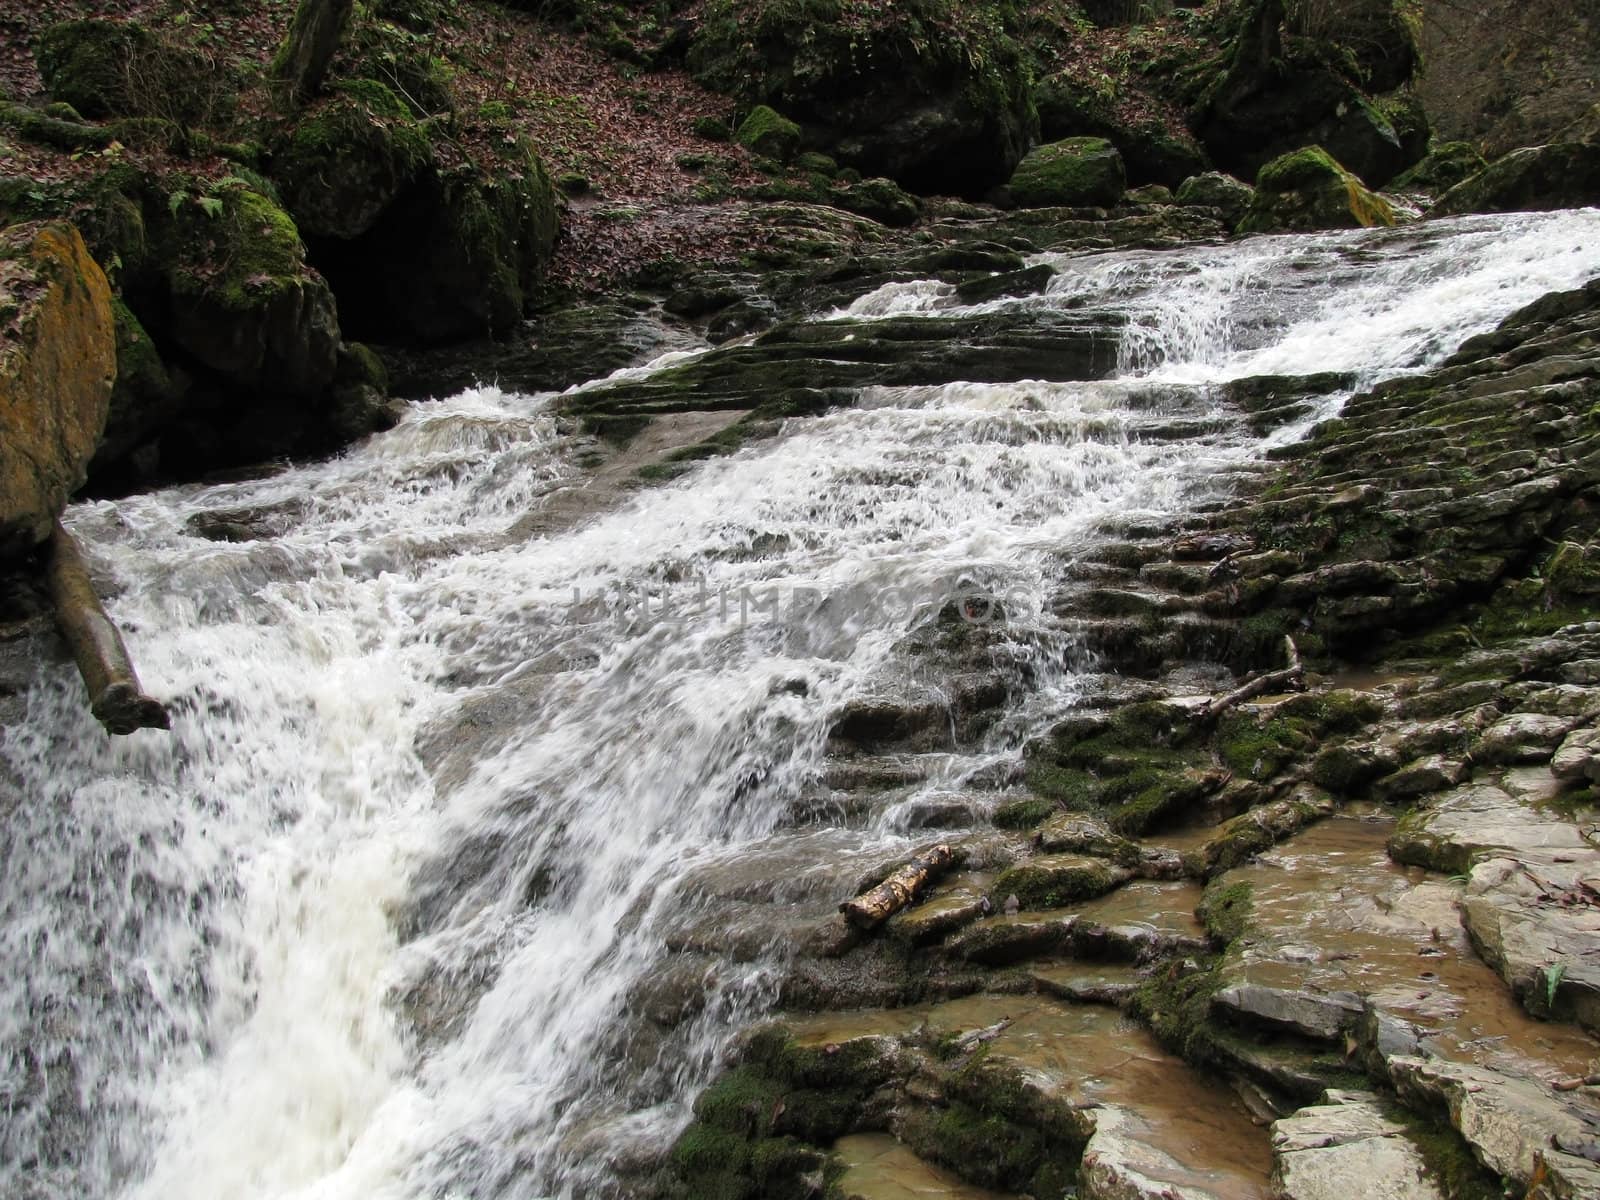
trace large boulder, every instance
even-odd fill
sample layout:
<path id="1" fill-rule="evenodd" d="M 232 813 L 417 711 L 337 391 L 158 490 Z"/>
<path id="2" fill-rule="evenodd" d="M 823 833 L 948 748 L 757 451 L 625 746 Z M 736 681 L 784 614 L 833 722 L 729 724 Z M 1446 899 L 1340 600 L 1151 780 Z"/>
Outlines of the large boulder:
<path id="1" fill-rule="evenodd" d="M 1012 199 L 1023 207 L 1064 207 L 1111 206 L 1119 201 L 1126 190 L 1126 175 L 1122 157 L 1109 140 L 1082 136 L 1034 148 L 1021 162 L 1012 176 L 1009 186 Z"/>
<path id="2" fill-rule="evenodd" d="M 494 163 L 447 170 L 428 163 L 397 193 L 365 231 L 352 238 L 308 236 L 314 262 L 333 284 L 347 333 L 373 342 L 438 344 L 504 334 L 513 329 L 536 296 L 553 251 L 558 221 L 554 188 L 532 144 L 520 136 L 512 139 Z"/>
<path id="3" fill-rule="evenodd" d="M 162 330 L 178 348 L 228 386 L 246 395 L 305 400 L 321 395 L 333 378 L 340 337 L 336 306 L 327 282 L 310 267 L 294 221 L 272 198 L 239 178 L 172 194 L 161 233 L 160 264 L 168 302 Z"/>
<path id="4" fill-rule="evenodd" d="M 1423 160 L 1391 182 L 1390 189 L 1397 191 L 1420 191 L 1439 194 L 1484 170 L 1488 164 L 1472 143 L 1461 141 L 1445 142 L 1433 148 Z"/>
<path id="5" fill-rule="evenodd" d="M 1427 117 L 1411 94 L 1402 90 L 1379 98 L 1380 85 L 1402 84 L 1415 66 L 1414 44 L 1397 42 L 1372 49 L 1366 68 L 1350 50 L 1361 38 L 1329 16 L 1330 26 L 1303 33 L 1286 23 L 1282 0 L 1256 0 L 1242 23 L 1227 65 L 1190 114 L 1196 133 L 1217 164 L 1241 176 L 1253 175 L 1264 163 L 1303 145 L 1321 145 L 1371 186 L 1380 187 L 1427 153 Z M 1362 11 L 1361 4 L 1321 7 Z"/>
<path id="6" fill-rule="evenodd" d="M 213 61 L 172 38 L 160 38 L 136 21 L 91 18 L 60 22 L 45 29 L 35 48 L 35 59 L 49 98 L 69 105 L 80 115 L 91 118 L 150 116 L 185 123 L 200 121 L 231 102 L 226 76 Z"/>
<path id="7" fill-rule="evenodd" d="M 45 540 L 67 499 L 85 480 L 87 466 L 104 429 L 116 368 L 114 321 L 110 285 L 74 227 L 64 223 L 14 225 L 0 234 L 0 557 L 13 558 Z"/>
<path id="8" fill-rule="evenodd" d="M 436 344 L 505 333 L 519 321 L 543 278 L 558 228 L 555 189 L 531 144 L 507 126 L 473 162 L 446 164 L 436 152 L 428 125 L 388 85 L 368 78 L 341 83 L 328 101 L 309 110 L 279 136 L 268 168 L 309 247 L 311 260 L 334 286 L 345 328 L 370 341 Z"/>
<path id="9" fill-rule="evenodd" d="M 67 103 L 84 116 L 96 119 L 130 112 L 128 68 L 135 56 L 144 53 L 152 43 L 151 35 L 137 22 L 100 19 L 64 21 L 46 28 L 35 49 L 35 60 L 50 99 Z"/>
<path id="10" fill-rule="evenodd" d="M 1111 141 L 1122 155 L 1131 184 L 1158 183 L 1175 189 L 1186 179 L 1207 169 L 1209 161 L 1203 148 L 1177 116 L 1166 119 L 1143 104 L 1124 109 L 1106 90 L 1089 85 L 1074 75 L 1060 73 L 1044 79 L 1034 90 L 1042 141 L 1051 142 L 1078 136 L 1102 137 Z"/>
<path id="11" fill-rule="evenodd" d="M 273 160 L 273 172 L 286 205 L 305 236 L 350 239 L 367 233 L 398 194 L 434 162 L 432 143 L 409 109 L 387 85 L 370 79 L 339 83 L 333 97 L 304 116 L 284 140 Z"/>
<path id="12" fill-rule="evenodd" d="M 912 4 L 856 9 L 856 21 L 842 21 L 839 0 L 710 0 L 695 30 L 687 53 L 690 68 L 698 82 L 752 105 L 765 103 L 800 124 L 807 146 L 823 150 L 864 174 L 885 176 L 915 191 L 979 196 L 1007 179 L 1036 135 L 1037 123 L 1023 58 L 1016 44 L 1000 29 L 976 20 L 954 0 L 915 0 Z"/>
<path id="13" fill-rule="evenodd" d="M 1213 208 L 1221 213 L 1223 222 L 1234 229 L 1250 209 L 1255 193 L 1251 186 L 1223 172 L 1207 172 L 1185 180 L 1175 194 L 1175 201 L 1181 205 Z"/>
<path id="14" fill-rule="evenodd" d="M 1354 175 L 1320 147 L 1307 147 L 1276 159 L 1261 169 L 1256 185 L 1256 193 L 1249 210 L 1237 229 L 1242 233 L 1301 231 L 1394 225 L 1394 211 L 1384 199 L 1368 191 Z"/>
<path id="15" fill-rule="evenodd" d="M 1567 142 L 1516 150 L 1448 190 L 1429 211 L 1429 215 L 1452 215 L 1474 212 L 1534 211 L 1600 205 L 1600 143 Z"/>

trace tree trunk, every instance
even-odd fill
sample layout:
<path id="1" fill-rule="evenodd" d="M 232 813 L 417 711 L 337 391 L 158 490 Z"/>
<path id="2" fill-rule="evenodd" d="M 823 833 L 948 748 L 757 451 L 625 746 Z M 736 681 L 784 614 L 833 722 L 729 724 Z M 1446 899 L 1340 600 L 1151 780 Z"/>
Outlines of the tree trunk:
<path id="1" fill-rule="evenodd" d="M 949 845 L 941 844 L 919 854 L 911 862 L 897 870 L 879 885 L 840 905 L 840 910 L 852 924 L 861 929 L 872 929 L 913 902 L 920 891 L 954 865 L 955 853 Z"/>
<path id="2" fill-rule="evenodd" d="M 170 728 L 170 720 L 163 704 L 144 694 L 118 630 L 106 615 L 90 581 L 77 541 L 57 522 L 49 544 L 48 583 L 59 629 L 72 651 L 90 698 L 92 713 L 111 734 L 129 734 L 141 728 Z"/>
<path id="3" fill-rule="evenodd" d="M 293 107 L 300 106 L 319 91 L 347 26 L 353 9 L 353 0 L 300 0 L 288 33 L 274 60 L 272 70 L 283 101 Z"/>

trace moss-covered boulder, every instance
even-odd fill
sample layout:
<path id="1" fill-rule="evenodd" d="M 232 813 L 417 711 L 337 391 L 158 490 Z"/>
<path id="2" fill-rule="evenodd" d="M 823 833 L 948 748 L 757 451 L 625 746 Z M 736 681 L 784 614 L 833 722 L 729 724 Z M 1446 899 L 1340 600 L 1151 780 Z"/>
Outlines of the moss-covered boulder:
<path id="1" fill-rule="evenodd" d="M 84 482 L 88 464 L 105 424 L 116 367 L 114 323 L 110 285 L 74 227 L 64 223 L 14 225 L 0 234 L 0 557 L 13 558 L 45 540 L 68 497 Z"/>
<path id="2" fill-rule="evenodd" d="M 250 394 L 302 399 L 319 395 L 332 380 L 340 337 L 334 298 L 326 282 L 309 265 L 294 221 L 272 198 L 236 176 L 216 184 L 169 192 L 167 220 L 163 222 L 159 260 L 167 291 L 169 317 L 164 331 L 179 348 L 224 380 Z"/>
<path id="3" fill-rule="evenodd" d="M 1394 225 L 1394 212 L 1386 201 L 1365 189 L 1359 180 L 1320 147 L 1308 147 L 1280 157 L 1262 169 L 1256 183 L 1256 194 L 1249 210 L 1237 228 L 1242 233 L 1298 231 Z"/>
<path id="4" fill-rule="evenodd" d="M 146 52 L 153 41 L 148 31 L 137 22 L 102 19 L 65 21 L 46 28 L 35 48 L 35 58 L 47 92 L 53 100 L 65 102 L 86 117 L 101 118 L 130 112 L 129 67 L 135 56 Z"/>
<path id="5" fill-rule="evenodd" d="M 1126 189 L 1126 173 L 1121 155 L 1109 140 L 1082 136 L 1034 148 L 1021 162 L 1010 180 L 1009 189 L 1014 202 L 1025 207 L 1066 206 L 1070 207 L 1111 206 L 1120 200 Z"/>
<path id="6" fill-rule="evenodd" d="M 1479 212 L 1533 211 L 1600 205 L 1600 144 L 1568 142 L 1517 150 L 1501 158 L 1482 171 L 1449 189 L 1428 213 L 1435 216 Z"/>
<path id="7" fill-rule="evenodd" d="M 688 49 L 688 65 L 698 81 L 750 105 L 767 104 L 801 125 L 806 143 L 869 175 L 887 176 L 911 190 L 978 196 L 1006 180 L 1035 134 L 1037 122 L 1021 52 L 1004 30 L 999 5 L 959 3 L 955 0 L 915 0 L 890 6 L 844 5 L 838 0 L 712 0 L 705 7 Z"/>
<path id="8" fill-rule="evenodd" d="M 799 126 L 766 105 L 757 105 L 734 132 L 734 141 L 756 154 L 782 161 L 789 161 L 798 153 L 801 142 L 801 131 Z"/>
<path id="9" fill-rule="evenodd" d="M 1191 115 L 1192 126 L 1214 160 L 1225 169 L 1246 178 L 1273 159 L 1304 145 L 1321 145 L 1370 186 L 1380 187 L 1427 153 L 1426 116 L 1409 93 L 1387 94 L 1408 80 L 1416 65 L 1414 30 L 1398 1 L 1300 7 L 1289 15 L 1282 0 L 1254 0 L 1241 14 L 1225 66 L 1204 92 Z"/>
<path id="10" fill-rule="evenodd" d="M 417 342 L 432 344 L 503 334 L 515 325 L 536 296 L 553 249 L 558 223 L 555 190 L 532 144 L 518 136 L 494 163 L 446 169 L 428 167 L 399 192 L 365 232 L 354 238 L 309 237 L 314 262 L 333 284 L 346 330 L 355 336 L 380 343 Z"/>
<path id="11" fill-rule="evenodd" d="M 1389 187 L 1396 191 L 1420 191 L 1439 194 L 1483 171 L 1488 164 L 1473 144 L 1461 140 L 1438 145 L 1419 163 L 1393 180 Z"/>
<path id="12" fill-rule="evenodd" d="M 827 193 L 827 202 L 852 213 L 866 217 L 890 227 L 904 227 L 915 223 L 922 211 L 920 201 L 889 179 L 879 178 L 861 180 L 842 187 L 830 189 Z"/>
<path id="13" fill-rule="evenodd" d="M 1219 211 L 1225 224 L 1231 228 L 1236 227 L 1248 211 L 1256 193 L 1250 185 L 1222 172 L 1208 172 L 1185 180 L 1174 195 L 1177 204 L 1213 208 Z"/>
<path id="14" fill-rule="evenodd" d="M 372 80 L 342 82 L 329 100 L 306 114 L 285 136 L 273 160 L 272 170 L 285 202 L 303 234 L 313 237 L 351 239 L 368 232 L 397 195 L 434 161 L 431 141 L 406 104 L 385 84 Z"/>
<path id="15" fill-rule="evenodd" d="M 1034 92 L 1040 123 L 1040 138 L 1047 143 L 1082 136 L 1102 137 L 1112 142 L 1124 158 L 1128 180 L 1134 184 L 1156 183 L 1175 188 L 1191 176 L 1205 171 L 1210 164 L 1205 151 L 1179 118 L 1166 118 L 1144 106 L 1119 106 L 1116 95 L 1073 74 L 1059 73 L 1040 81 Z"/>
<path id="16" fill-rule="evenodd" d="M 61 22 L 46 28 L 35 48 L 35 58 L 48 95 L 54 101 L 69 105 L 76 115 L 93 119 L 127 116 L 161 117 L 184 124 L 200 122 L 230 107 L 234 96 L 226 72 L 192 46 L 172 37 L 159 37 L 135 20 L 86 19 Z"/>

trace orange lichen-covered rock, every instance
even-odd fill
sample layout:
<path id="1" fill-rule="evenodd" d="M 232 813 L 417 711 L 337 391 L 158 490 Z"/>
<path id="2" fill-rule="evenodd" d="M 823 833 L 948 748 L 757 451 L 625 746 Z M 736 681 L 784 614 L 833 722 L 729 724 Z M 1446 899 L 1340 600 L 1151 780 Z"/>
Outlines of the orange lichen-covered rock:
<path id="1" fill-rule="evenodd" d="M 111 288 L 74 226 L 59 222 L 15 225 L 0 232 L 0 558 L 15 558 L 47 539 L 66 500 L 84 482 L 87 465 L 103 432 L 117 367 Z"/>

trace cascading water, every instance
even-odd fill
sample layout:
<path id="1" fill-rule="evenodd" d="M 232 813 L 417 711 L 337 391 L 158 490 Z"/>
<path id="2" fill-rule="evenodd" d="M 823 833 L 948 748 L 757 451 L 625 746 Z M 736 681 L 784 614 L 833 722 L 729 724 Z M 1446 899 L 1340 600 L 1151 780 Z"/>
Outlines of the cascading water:
<path id="1" fill-rule="evenodd" d="M 21 1197 L 570 1196 L 601 1191 L 617 1160 L 669 1138 L 730 1032 L 770 1004 L 782 946 L 709 972 L 705 1007 L 669 1035 L 629 1017 L 633 994 L 697 915 L 696 876 L 741 862 L 801 894 L 809 874 L 882 860 L 910 843 L 894 817 L 790 828 L 840 707 L 903 674 L 898 647 L 959 580 L 1005 590 L 1007 634 L 1032 662 L 1036 693 L 983 753 L 1013 754 L 1030 711 L 1046 716 L 1077 680 L 1044 603 L 1055 565 L 1107 518 L 1176 512 L 1220 489 L 1264 448 L 1214 403 L 1206 385 L 1249 375 L 1346 371 L 1365 381 L 1427 365 L 1537 296 L 1600 275 L 1600 212 L 1459 220 L 1391 232 L 1262 239 L 1179 251 L 1044 257 L 1060 271 L 1046 295 L 964 308 L 938 283 L 884 288 L 831 319 L 896 312 L 953 315 L 1042 306 L 1126 314 L 1119 377 L 1107 382 L 881 388 L 571 528 L 529 540 L 506 536 L 513 523 L 580 475 L 557 423 L 558 400 L 481 390 L 414 407 L 401 426 L 337 460 L 253 481 L 76 506 L 67 518 L 116 591 L 112 605 L 151 689 L 172 702 L 175 730 L 110 741 L 92 723 L 67 665 L 42 665 L 27 697 L 27 721 L 4 731 L 4 759 L 20 781 L 0 864 L 0 1192 Z M 201 539 L 188 522 L 247 509 L 276 534 L 234 545 Z M 929 786 L 947 786 L 986 759 L 947 762 Z"/>

